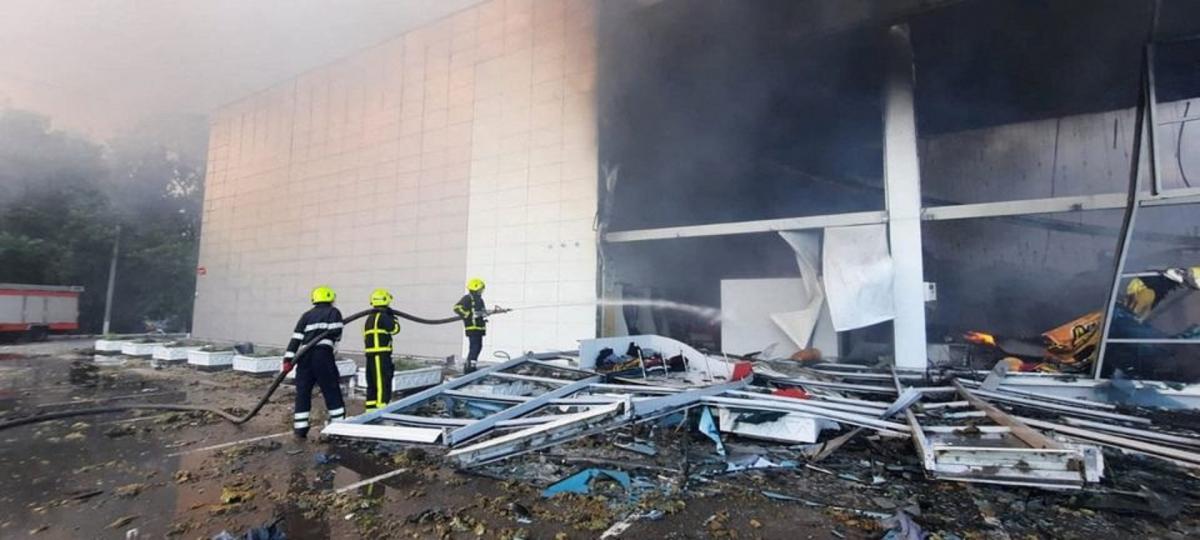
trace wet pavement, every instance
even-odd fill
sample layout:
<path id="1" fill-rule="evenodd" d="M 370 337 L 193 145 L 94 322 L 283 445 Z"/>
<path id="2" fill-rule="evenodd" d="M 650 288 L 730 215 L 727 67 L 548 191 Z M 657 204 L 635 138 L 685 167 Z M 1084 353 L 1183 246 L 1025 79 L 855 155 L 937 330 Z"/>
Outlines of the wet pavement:
<path id="1" fill-rule="evenodd" d="M 1157 538 L 1187 538 L 1199 535 L 1196 497 L 1200 480 L 1190 473 L 1130 458 L 1113 459 L 1111 487 L 1130 493 L 1149 485 L 1177 505 L 1174 518 L 1155 517 L 1153 508 L 1133 509 L 1120 500 L 1086 500 L 1034 490 L 993 488 L 924 480 L 915 463 L 885 468 L 875 459 L 885 454 L 893 464 L 915 459 L 907 442 L 888 446 L 852 443 L 822 466 L 838 473 L 804 468 L 724 476 L 680 489 L 680 469 L 712 459 L 711 450 L 686 432 L 662 434 L 654 467 L 639 471 L 632 458 L 600 439 L 582 439 L 541 454 L 524 456 L 468 473 L 446 466 L 441 448 L 294 440 L 290 434 L 291 388 L 284 385 L 259 416 L 238 427 L 207 414 L 151 411 L 121 412 L 65 419 L 0 431 L 0 538 L 125 538 L 135 529 L 137 538 L 211 538 L 224 530 L 234 535 L 277 521 L 288 538 L 596 538 L 626 517 L 638 516 L 620 538 L 879 538 L 883 532 L 876 519 L 854 509 L 882 510 L 915 503 L 924 511 L 917 521 L 946 538 L 1116 538 L 1136 534 Z M 76 341 L 0 347 L 0 421 L 65 408 L 148 402 L 215 406 L 243 412 L 255 403 L 270 380 L 227 371 L 201 372 L 179 364 L 156 370 L 148 361 L 130 358 L 119 365 L 97 365 L 87 343 Z M 640 499 L 615 492 L 541 498 L 541 490 L 554 481 L 588 466 L 587 460 L 609 459 L 654 488 Z M 825 502 L 816 507 L 763 494 L 776 493 Z M 352 489 L 354 483 L 400 470 L 383 480 Z M 857 478 L 872 470 L 882 484 Z M 361 412 L 361 400 L 351 400 L 350 414 Z M 316 425 L 323 423 L 323 408 L 315 406 Z M 1163 499 L 1143 499 L 1161 508 Z"/>

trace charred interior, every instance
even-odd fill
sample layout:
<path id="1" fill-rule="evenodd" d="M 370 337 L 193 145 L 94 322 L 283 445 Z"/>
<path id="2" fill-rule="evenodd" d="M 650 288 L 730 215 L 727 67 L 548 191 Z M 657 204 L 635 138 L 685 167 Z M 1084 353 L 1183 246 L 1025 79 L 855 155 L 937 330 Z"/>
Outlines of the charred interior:
<path id="1" fill-rule="evenodd" d="M 895 2 L 886 7 L 830 2 L 777 2 L 771 3 L 701 2 L 613 3 L 600 19 L 599 80 L 602 224 L 610 232 L 885 210 L 883 98 L 889 26 L 906 23 L 911 41 L 922 207 L 933 207 L 1126 192 L 1128 183 L 1144 46 L 1149 32 L 1161 39 L 1195 33 L 1198 8 L 1186 2 L 1162 2 L 1155 23 L 1153 6 L 1135 2 Z M 928 342 L 957 342 L 965 330 L 982 329 L 1004 336 L 1035 336 L 1105 305 L 1123 213 L 1116 209 L 926 221 L 922 224 L 924 276 L 936 289 L 936 300 L 926 303 Z M 798 277 L 795 254 L 776 232 L 603 244 L 605 288 L 634 286 L 643 294 L 691 304 L 721 306 L 721 280 Z M 1200 256 L 1194 207 L 1166 205 L 1141 212 L 1125 267 L 1132 269 L 1193 266 Z M 1159 121 L 1187 119 L 1200 88 L 1196 66 L 1198 42 L 1171 42 L 1158 47 L 1155 64 Z M 1158 125 L 1159 159 L 1164 187 L 1192 188 L 1200 174 L 1199 141 L 1182 123 Z M 846 358 L 876 355 L 890 346 L 890 322 L 839 334 L 838 354 Z M 661 314 L 655 330 L 679 338 L 721 343 L 718 325 L 684 313 Z M 1178 332 L 1200 318 L 1200 302 L 1194 296 L 1175 300 L 1154 318 L 1163 332 Z M 1171 368 L 1134 370 L 1145 375 L 1194 380 L 1200 373 L 1172 361 Z M 1139 167 L 1143 182 L 1149 171 L 1144 158 Z"/>

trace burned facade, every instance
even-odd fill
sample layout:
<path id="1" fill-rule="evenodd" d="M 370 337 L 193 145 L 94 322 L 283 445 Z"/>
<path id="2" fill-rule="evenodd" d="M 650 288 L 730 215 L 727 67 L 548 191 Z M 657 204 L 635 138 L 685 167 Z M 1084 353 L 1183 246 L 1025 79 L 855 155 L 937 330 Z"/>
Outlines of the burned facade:
<path id="1" fill-rule="evenodd" d="M 1147 41 L 1156 41 L 1155 160 L 1144 143 L 1136 171 L 1146 192 L 1155 162 L 1162 198 L 1190 195 L 1200 171 L 1192 109 L 1200 87 L 1190 66 L 1198 46 L 1175 38 L 1194 33 L 1195 7 L 1181 1 L 1147 2 L 762 2 L 614 2 L 493 0 L 228 106 L 215 115 L 194 331 L 199 337 L 278 343 L 310 285 L 328 283 L 352 306 L 376 286 L 390 287 L 406 310 L 442 315 L 469 275 L 487 278 L 490 303 L 533 308 L 496 318 L 486 352 L 567 349 L 578 339 L 631 332 L 658 333 L 728 353 L 730 323 L 660 306 L 669 303 L 715 307 L 738 300 L 769 326 L 767 315 L 805 312 L 814 295 L 770 290 L 803 282 L 796 252 L 778 231 L 817 234 L 832 228 L 875 227 L 885 243 L 892 321 L 847 328 L 825 283 L 806 331 L 811 342 L 778 333 L 783 350 L 819 343 L 828 358 L 895 358 L 898 367 L 924 368 L 931 344 L 974 330 L 1031 337 L 1105 306 L 1125 212 Z M 1145 207 L 1136 222 L 1125 267 L 1131 270 L 1196 265 L 1197 213 L 1184 205 L 1162 204 Z M 462 350 L 455 328 L 407 328 L 398 346 L 411 353 L 444 356 Z M 1176 302 L 1155 322 L 1172 334 L 1200 319 L 1195 299 Z"/>

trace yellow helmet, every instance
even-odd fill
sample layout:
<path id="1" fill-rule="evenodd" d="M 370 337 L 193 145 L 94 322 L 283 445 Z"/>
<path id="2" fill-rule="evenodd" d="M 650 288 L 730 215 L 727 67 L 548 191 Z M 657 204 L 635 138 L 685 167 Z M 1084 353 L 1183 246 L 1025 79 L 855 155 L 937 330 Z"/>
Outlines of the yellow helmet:
<path id="1" fill-rule="evenodd" d="M 484 290 L 485 286 L 484 281 L 480 278 L 476 277 L 468 280 L 467 285 L 467 290 L 471 292 L 478 292 Z"/>
<path id="2" fill-rule="evenodd" d="M 327 286 L 318 286 L 312 290 L 311 297 L 312 303 L 334 303 L 336 295 L 334 291 Z"/>
<path id="3" fill-rule="evenodd" d="M 370 304 L 374 307 L 386 307 L 393 301 L 393 295 L 388 290 L 380 288 L 373 291 L 370 298 Z"/>

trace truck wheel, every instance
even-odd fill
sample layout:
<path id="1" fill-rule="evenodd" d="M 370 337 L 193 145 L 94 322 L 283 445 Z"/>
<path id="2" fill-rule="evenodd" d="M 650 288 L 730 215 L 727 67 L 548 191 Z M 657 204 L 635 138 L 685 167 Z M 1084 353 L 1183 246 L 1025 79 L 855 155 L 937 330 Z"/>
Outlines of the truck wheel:
<path id="1" fill-rule="evenodd" d="M 33 327 L 29 330 L 29 340 L 32 342 L 38 342 L 45 341 L 49 334 L 49 329 L 44 326 L 39 326 Z"/>

